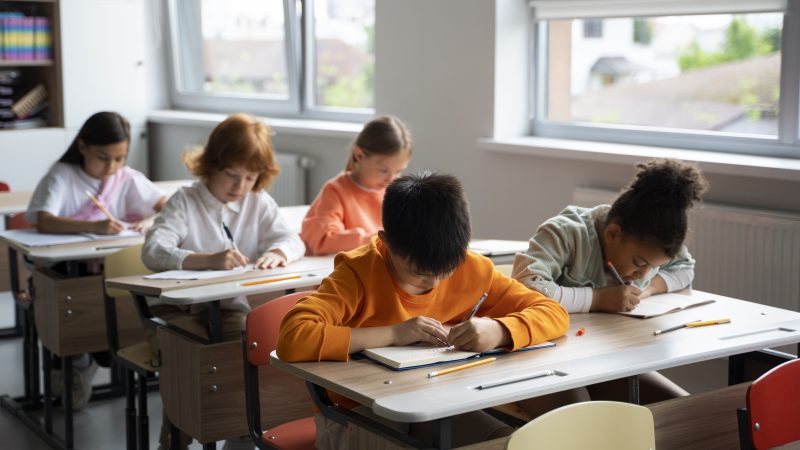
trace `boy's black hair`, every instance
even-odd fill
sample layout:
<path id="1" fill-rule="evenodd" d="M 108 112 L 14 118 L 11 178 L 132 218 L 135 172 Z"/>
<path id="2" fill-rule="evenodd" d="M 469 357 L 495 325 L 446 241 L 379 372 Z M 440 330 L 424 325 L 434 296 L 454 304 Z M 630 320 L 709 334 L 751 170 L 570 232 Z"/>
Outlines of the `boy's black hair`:
<path id="1" fill-rule="evenodd" d="M 696 202 L 700 202 L 708 184 L 697 167 L 693 165 L 669 159 L 659 159 L 636 165 L 638 170 L 633 180 L 623 191 L 613 204 L 607 216 L 607 223 L 617 223 L 621 228 L 623 233 L 662 248 L 667 256 L 672 258 L 679 252 L 687 234 L 687 211 Z"/>
<path id="2" fill-rule="evenodd" d="M 471 230 L 468 206 L 460 181 L 452 175 L 427 171 L 416 174 L 402 176 L 391 183 L 386 189 L 382 210 L 382 220 L 389 250 L 394 254 L 405 259 L 420 274 L 439 276 L 449 274 L 459 266 L 465 257 L 466 250 L 470 240 Z"/>

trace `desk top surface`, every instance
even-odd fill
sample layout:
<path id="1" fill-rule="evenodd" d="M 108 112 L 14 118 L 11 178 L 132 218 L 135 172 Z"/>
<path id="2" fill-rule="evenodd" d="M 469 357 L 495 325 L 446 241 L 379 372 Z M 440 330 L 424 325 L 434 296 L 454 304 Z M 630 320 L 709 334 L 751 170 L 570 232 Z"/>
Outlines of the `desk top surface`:
<path id="1" fill-rule="evenodd" d="M 429 379 L 426 373 L 438 369 L 422 368 L 405 371 L 393 371 L 370 361 L 285 363 L 272 354 L 272 365 L 300 377 L 371 407 L 376 414 L 389 419 L 404 422 L 426 421 L 596 383 L 735 354 L 800 342 L 800 313 L 702 292 L 695 291 L 688 295 L 716 299 L 714 303 L 648 319 L 640 319 L 605 313 L 573 314 L 569 331 L 551 348 L 501 355 L 493 363 Z M 564 374 L 523 381 L 483 390 L 475 389 L 480 384 L 543 370 L 553 370 Z M 726 317 L 732 319 L 730 324 L 683 329 L 655 336 L 652 331 L 699 319 L 708 320 Z M 580 328 L 587 330 L 582 336 L 575 336 Z"/>
<path id="2" fill-rule="evenodd" d="M 196 280 L 171 280 L 145 279 L 143 275 L 111 278 L 105 281 L 107 288 L 120 289 L 143 295 L 159 297 L 168 304 L 187 304 L 204 302 L 244 295 L 282 290 L 317 284 L 333 271 L 333 256 L 321 256 L 319 257 L 305 257 L 284 267 L 265 270 L 256 270 L 235 275 L 216 278 Z M 242 282 L 286 277 L 288 275 L 300 275 L 301 278 L 242 287 Z"/>

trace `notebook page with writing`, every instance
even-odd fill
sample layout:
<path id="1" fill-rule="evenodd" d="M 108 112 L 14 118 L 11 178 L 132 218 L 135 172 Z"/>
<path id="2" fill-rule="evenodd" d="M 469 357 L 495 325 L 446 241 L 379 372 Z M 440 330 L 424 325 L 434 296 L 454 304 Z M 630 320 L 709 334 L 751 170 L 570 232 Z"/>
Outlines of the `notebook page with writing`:
<path id="1" fill-rule="evenodd" d="M 504 349 L 499 348 L 480 353 L 460 350 L 450 347 L 434 347 L 427 345 L 411 345 L 409 346 L 394 346 L 366 349 L 362 352 L 366 357 L 395 370 L 401 370 L 457 361 L 502 353 L 511 353 Z M 516 352 L 552 347 L 557 345 L 549 340 L 541 343 L 517 349 Z"/>
<path id="2" fill-rule="evenodd" d="M 144 276 L 145 279 L 187 280 L 194 280 L 209 279 L 241 274 L 255 270 L 252 264 L 246 266 L 227 270 L 173 270 L 151 274 Z"/>
<path id="3" fill-rule="evenodd" d="M 628 312 L 619 312 L 619 314 L 635 317 L 644 318 L 654 317 L 681 310 L 714 302 L 713 299 L 700 298 L 674 293 L 665 293 L 643 299 L 636 308 Z"/>

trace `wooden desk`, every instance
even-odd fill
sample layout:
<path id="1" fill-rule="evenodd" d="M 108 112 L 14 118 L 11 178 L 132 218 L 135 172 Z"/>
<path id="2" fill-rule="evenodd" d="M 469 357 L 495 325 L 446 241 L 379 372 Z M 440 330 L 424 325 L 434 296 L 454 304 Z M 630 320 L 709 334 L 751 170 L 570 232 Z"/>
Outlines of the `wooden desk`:
<path id="1" fill-rule="evenodd" d="M 102 275 L 78 276 L 78 261 L 102 258 L 122 248 L 142 242 L 143 236 L 58 245 L 30 247 L 6 237 L 0 238 L 8 247 L 10 258 L 9 270 L 14 291 L 18 290 L 17 251 L 38 265 L 33 271 L 34 291 L 32 305 L 26 309 L 23 324 L 23 342 L 25 393 L 19 397 L 2 396 L 2 406 L 12 412 L 50 445 L 59 448 L 71 448 L 73 444 L 72 410 L 69 397 L 65 394 L 65 436 L 63 440 L 53 433 L 49 364 L 52 353 L 63 358 L 64 367 L 72 367 L 72 356 L 108 349 L 103 299 Z M 125 305 L 117 311 L 123 318 L 120 336 L 123 343 L 142 340 L 143 331 L 132 305 Z M 112 383 L 93 388 L 92 400 L 120 395 L 121 391 L 116 372 L 112 371 Z M 44 378 L 44 395 L 40 395 L 38 339 L 42 342 L 42 359 Z M 55 272 L 46 267 L 59 262 L 67 262 L 66 275 Z M 44 423 L 28 415 L 28 410 L 44 408 Z M 65 392 L 71 392 L 71 388 L 65 385 Z"/>
<path id="2" fill-rule="evenodd" d="M 516 253 L 527 251 L 529 245 L 528 241 L 501 240 L 487 239 L 476 239 L 469 242 L 469 248 L 477 253 L 488 257 L 493 261 L 495 265 L 504 264 L 509 264 L 513 263 Z"/>
<path id="3" fill-rule="evenodd" d="M 442 420 L 458 414 L 601 382 L 706 360 L 800 342 L 800 313 L 696 291 L 691 296 L 716 299 L 714 303 L 650 319 L 638 319 L 612 314 L 595 313 L 571 315 L 571 325 L 566 335 L 556 340 L 557 347 L 503 355 L 494 363 L 430 379 L 426 377 L 429 368 L 404 371 L 392 371 L 370 361 L 285 363 L 272 354 L 272 365 L 304 379 L 316 386 L 331 390 L 368 406 L 379 416 L 398 422 L 414 422 Z M 542 370 L 554 370 L 564 375 L 544 377 L 483 390 L 475 389 L 480 384 Z M 698 319 L 710 319 L 731 317 L 731 324 L 677 330 L 657 336 L 652 335 L 654 330 Z M 324 406 L 323 413 L 334 415 L 336 411 Z M 574 335 L 581 328 L 587 329 L 583 336 Z"/>
<path id="4" fill-rule="evenodd" d="M 141 315 L 149 319 L 153 328 L 157 327 L 161 356 L 160 378 L 163 409 L 172 424 L 204 444 L 248 433 L 245 410 L 242 349 L 240 341 L 221 341 L 220 300 L 241 295 L 263 294 L 319 284 L 333 269 L 333 256 L 307 257 L 281 268 L 248 272 L 232 276 L 200 280 L 149 280 L 142 276 L 120 277 L 106 280 L 107 288 L 129 290 L 133 295 Z M 270 402 L 262 402 L 262 418 L 268 428 L 288 420 L 306 416 L 311 406 L 300 380 L 268 367 L 260 375 L 268 379 L 267 388 Z M 192 334 L 160 320 L 150 312 L 145 296 L 157 297 L 165 303 L 182 306 L 201 303 L 209 303 L 209 340 Z M 302 278 L 246 286 L 242 282 L 283 278 L 291 274 L 299 274 Z M 275 405 L 281 405 L 277 412 Z"/>

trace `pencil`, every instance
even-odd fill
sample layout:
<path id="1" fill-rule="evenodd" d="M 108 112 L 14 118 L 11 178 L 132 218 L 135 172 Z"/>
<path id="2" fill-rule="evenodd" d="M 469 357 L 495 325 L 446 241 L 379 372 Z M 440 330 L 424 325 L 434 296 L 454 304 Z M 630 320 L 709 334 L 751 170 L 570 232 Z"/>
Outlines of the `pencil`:
<path id="1" fill-rule="evenodd" d="M 479 309 L 482 304 L 488 297 L 488 293 L 483 293 L 481 297 L 478 300 L 475 305 L 466 318 L 465 321 L 472 319 Z"/>
<path id="2" fill-rule="evenodd" d="M 92 203 L 103 213 L 107 216 L 110 221 L 117 221 L 106 208 L 91 192 L 87 190 L 86 193 Z"/>
<path id="3" fill-rule="evenodd" d="M 711 325 L 730 323 L 731 320 L 728 318 L 722 318 L 724 319 L 719 319 L 700 322 L 690 323 L 685 326 L 689 327 L 699 327 Z"/>
<path id="4" fill-rule="evenodd" d="M 700 320 L 694 320 L 696 321 L 681 324 L 670 327 L 669 328 L 661 329 L 654 330 L 653 334 L 655 335 L 659 335 L 668 332 L 677 330 L 688 326 L 693 323 L 700 322 Z"/>
<path id="5" fill-rule="evenodd" d="M 543 370 L 519 376 L 511 377 L 492 382 L 482 384 L 476 387 L 479 390 L 488 389 L 514 383 L 550 376 L 556 375 L 556 372 L 553 370 Z"/>
<path id="6" fill-rule="evenodd" d="M 622 278 L 619 273 L 614 266 L 611 261 L 607 261 L 607 265 L 608 267 L 611 271 L 613 275 L 616 279 L 621 285 L 626 285 L 625 281 Z"/>
<path id="7" fill-rule="evenodd" d="M 242 283 L 241 286 L 250 286 L 264 284 L 289 280 L 294 279 L 300 279 L 302 275 L 294 275 L 285 277 L 260 280 L 252 281 Z"/>
<path id="8" fill-rule="evenodd" d="M 490 363 L 496 360 L 496 357 L 489 357 L 491 358 L 482 359 L 464 364 L 439 371 L 428 372 L 427 377 L 429 378 L 433 378 L 438 376 L 447 374 L 469 368 Z"/>

